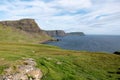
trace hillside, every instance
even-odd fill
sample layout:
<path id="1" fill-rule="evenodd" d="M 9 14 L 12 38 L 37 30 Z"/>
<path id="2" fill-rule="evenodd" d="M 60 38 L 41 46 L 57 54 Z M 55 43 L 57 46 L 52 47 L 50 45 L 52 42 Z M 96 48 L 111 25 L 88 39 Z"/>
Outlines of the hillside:
<path id="1" fill-rule="evenodd" d="M 0 41 L 3 42 L 23 42 L 32 43 L 30 42 L 35 43 L 39 43 L 47 40 L 51 38 L 52 37 L 50 37 L 42 30 L 41 30 L 35 22 L 34 20 L 30 19 L 21 19 L 23 20 L 13 21 L 1 21 L 0 24 Z"/>
<path id="2" fill-rule="evenodd" d="M 120 56 L 113 54 L 98 53 L 86 52 L 73 51 L 63 50 L 59 48 L 51 46 L 39 44 L 27 44 L 9 43 L 2 43 L 4 42 L 0 43 L 0 74 L 2 75 L 6 74 L 4 73 L 4 69 L 9 67 L 12 66 L 14 71 L 16 70 L 16 67 L 19 62 L 19 60 L 21 60 L 24 58 L 34 58 L 37 63 L 37 67 L 41 69 L 43 74 L 42 79 L 40 80 L 119 80 L 120 78 L 120 74 L 119 76 L 120 70 Z M 0 80 L 2 80 L 1 78 Z"/>

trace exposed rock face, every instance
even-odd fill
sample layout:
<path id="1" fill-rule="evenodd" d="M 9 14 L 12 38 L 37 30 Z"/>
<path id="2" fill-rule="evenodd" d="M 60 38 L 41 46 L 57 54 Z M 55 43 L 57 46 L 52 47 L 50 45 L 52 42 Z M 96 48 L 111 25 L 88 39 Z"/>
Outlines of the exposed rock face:
<path id="1" fill-rule="evenodd" d="M 69 32 L 71 33 L 67 33 L 67 35 L 76 35 L 82 36 L 86 35 L 82 32 Z"/>
<path id="2" fill-rule="evenodd" d="M 25 59 L 23 62 L 23 64 L 14 66 L 14 68 L 11 67 L 5 70 L 5 74 L 0 78 L 0 80 L 40 80 L 42 78 L 42 74 L 41 70 L 35 67 L 36 65 L 36 63 L 33 59 L 29 58 L 30 59 Z"/>
<path id="3" fill-rule="evenodd" d="M 112 54 L 120 55 L 120 52 L 117 51 Z"/>
<path id="4" fill-rule="evenodd" d="M 65 36 L 67 34 L 62 30 L 52 30 L 50 31 L 46 31 L 46 33 L 50 36 L 54 37 L 59 36 Z"/>
<path id="5" fill-rule="evenodd" d="M 0 24 L 5 25 L 3 26 L 8 26 L 16 28 L 30 33 L 37 33 L 45 35 L 48 35 L 44 32 L 46 31 L 41 30 L 37 24 L 34 19 L 20 19 L 22 20 L 10 21 L 1 21 Z"/>

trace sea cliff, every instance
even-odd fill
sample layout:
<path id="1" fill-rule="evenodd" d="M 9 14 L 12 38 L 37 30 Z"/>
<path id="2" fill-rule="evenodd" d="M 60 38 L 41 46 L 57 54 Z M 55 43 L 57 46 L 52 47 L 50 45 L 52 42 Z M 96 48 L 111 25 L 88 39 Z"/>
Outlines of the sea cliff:
<path id="1" fill-rule="evenodd" d="M 76 35 L 82 36 L 86 35 L 82 32 L 69 32 L 71 33 L 67 33 L 67 35 Z"/>
<path id="2" fill-rule="evenodd" d="M 62 30 L 50 30 L 45 32 L 50 36 L 54 37 L 59 36 L 65 36 L 67 34 Z"/>
<path id="3" fill-rule="evenodd" d="M 8 40 L 12 42 L 36 42 L 40 43 L 48 40 L 52 38 L 43 30 L 38 26 L 34 19 L 20 19 L 22 20 L 4 21 L 0 21 L 0 25 L 1 41 L 6 41 Z"/>

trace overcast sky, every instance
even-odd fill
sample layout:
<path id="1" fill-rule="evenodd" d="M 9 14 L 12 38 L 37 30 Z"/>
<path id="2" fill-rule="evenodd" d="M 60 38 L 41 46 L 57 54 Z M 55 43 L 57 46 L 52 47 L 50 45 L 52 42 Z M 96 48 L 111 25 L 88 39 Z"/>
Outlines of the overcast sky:
<path id="1" fill-rule="evenodd" d="M 79 31 L 83 32 L 87 34 L 106 34 L 106 35 L 110 34 L 116 35 L 120 35 L 120 0 L 0 0 L 0 21 L 5 20 L 13 20 L 25 18 L 31 18 L 35 19 L 38 24 L 39 24 L 40 28 L 47 30 L 53 30 L 57 29 L 64 30 L 67 32 L 75 31 Z"/>

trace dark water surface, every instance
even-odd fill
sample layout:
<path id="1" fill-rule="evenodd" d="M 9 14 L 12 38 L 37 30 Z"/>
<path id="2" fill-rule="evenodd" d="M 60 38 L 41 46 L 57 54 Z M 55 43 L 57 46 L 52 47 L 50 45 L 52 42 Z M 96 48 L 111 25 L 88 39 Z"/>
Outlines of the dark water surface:
<path id="1" fill-rule="evenodd" d="M 101 35 L 92 35 L 82 36 L 72 35 L 68 35 L 70 36 L 60 37 L 56 37 L 56 38 L 61 40 L 62 41 L 54 42 L 49 42 L 45 43 L 48 44 L 58 46 L 64 49 L 77 50 L 88 51 L 90 51 L 97 52 L 95 51 L 100 52 L 109 52 L 113 53 L 112 52 L 120 50 L 120 36 L 110 36 L 106 35 L 108 36 L 103 35 L 105 36 Z"/>

